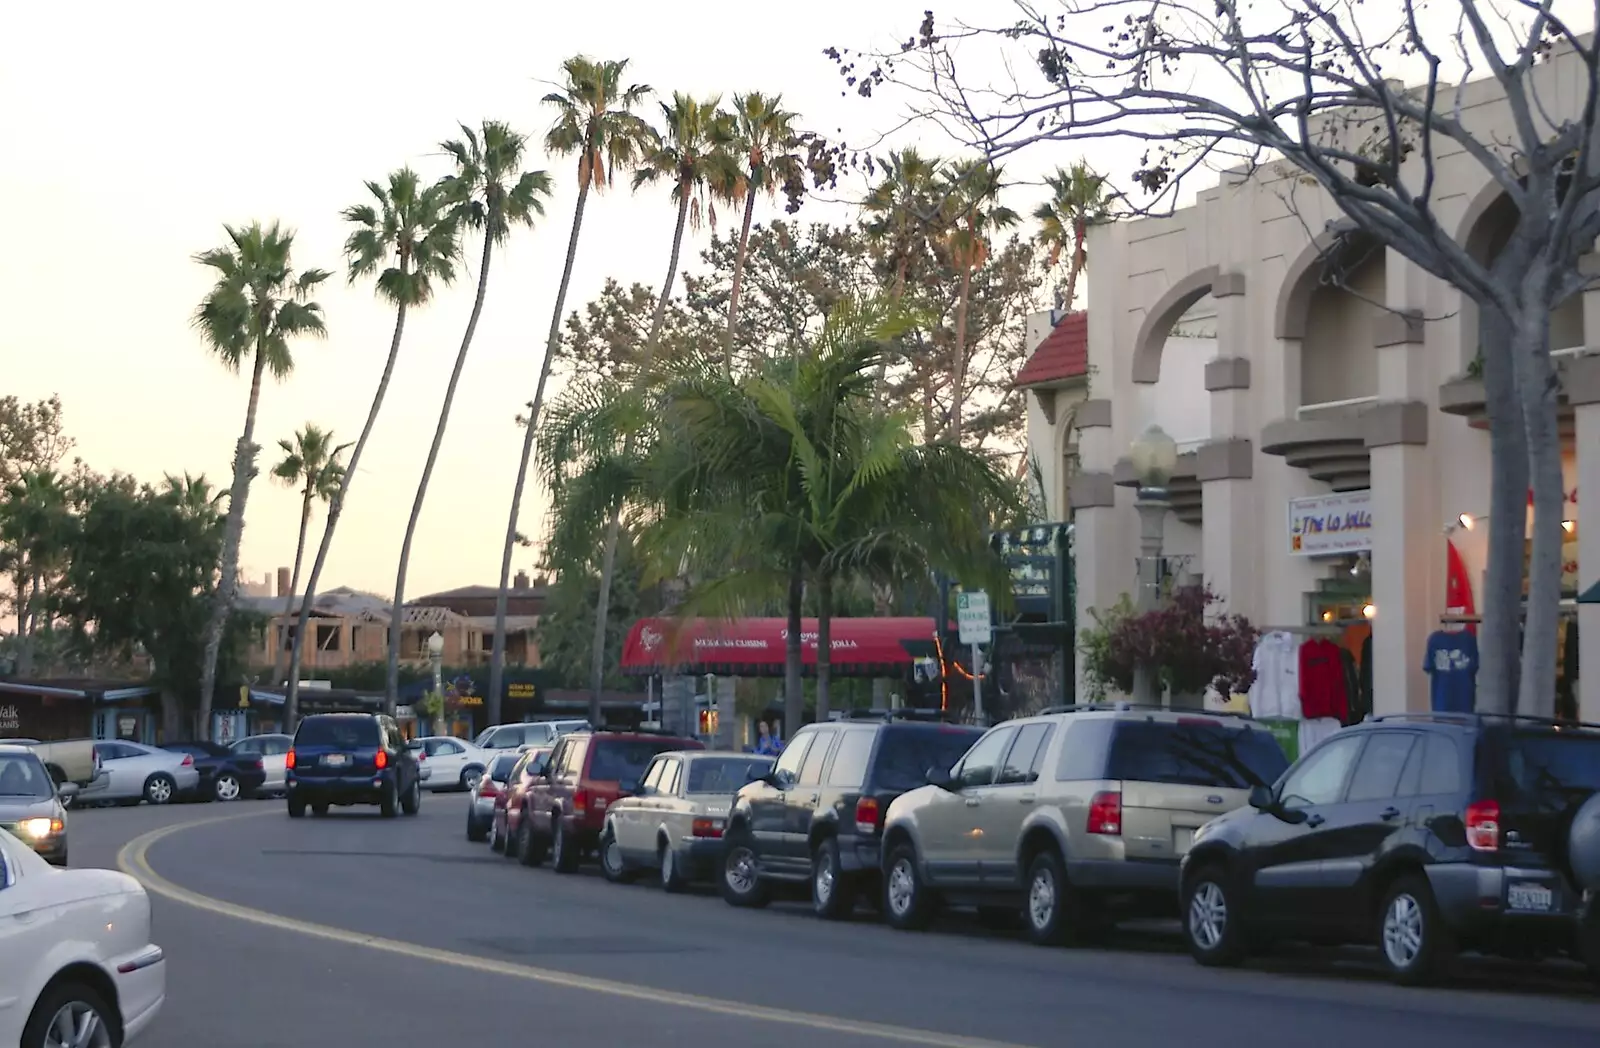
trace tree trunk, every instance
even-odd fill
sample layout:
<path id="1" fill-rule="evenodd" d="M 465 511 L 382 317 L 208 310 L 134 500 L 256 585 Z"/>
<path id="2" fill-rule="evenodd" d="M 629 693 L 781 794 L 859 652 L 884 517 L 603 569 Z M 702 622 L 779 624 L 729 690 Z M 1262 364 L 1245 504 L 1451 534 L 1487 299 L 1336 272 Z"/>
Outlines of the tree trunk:
<path id="1" fill-rule="evenodd" d="M 578 196 L 571 228 L 563 273 L 560 281 L 535 392 L 530 408 L 512 498 L 503 552 L 500 578 L 496 601 L 487 708 L 488 724 L 500 723 L 502 712 L 506 622 L 512 559 L 516 545 L 520 508 L 547 382 L 558 347 L 564 305 L 574 267 L 590 180 L 580 177 Z M 585 157 L 593 151 L 586 148 Z"/>
<path id="2" fill-rule="evenodd" d="M 303 501 L 295 556 L 288 593 L 285 597 L 285 606 L 283 614 L 286 628 L 288 618 L 293 613 L 294 596 L 297 591 L 314 495 L 312 482 L 308 481 L 307 486 L 303 493 Z M 282 645 L 278 644 L 275 649 L 272 682 L 275 687 L 282 681 Z"/>
<path id="3" fill-rule="evenodd" d="M 791 739 L 804 723 L 804 708 L 802 642 L 804 583 L 801 565 L 796 563 L 791 570 L 787 603 L 787 626 L 785 642 L 785 686 L 784 705 L 785 739 Z"/>
<path id="4" fill-rule="evenodd" d="M 210 737 L 210 721 L 217 664 L 225 627 L 237 590 L 238 561 L 248 493 L 255 471 L 255 460 L 258 449 L 253 440 L 266 357 L 262 347 L 258 345 L 255 356 L 244 427 L 236 446 L 228 511 L 225 521 L 217 584 L 211 612 L 203 634 L 202 672 L 198 708 L 197 738 L 206 742 Z"/>
<path id="5" fill-rule="evenodd" d="M 875 399 L 881 406 L 887 395 L 886 383 L 888 370 L 891 363 L 891 357 L 898 357 L 902 339 L 898 336 L 892 341 L 893 351 L 885 354 L 878 367 L 877 373 Z M 897 310 L 903 298 L 910 256 L 905 255 L 897 263 L 895 279 L 891 290 L 890 303 Z"/>
<path id="6" fill-rule="evenodd" d="M 816 671 L 816 719 L 819 723 L 827 721 L 830 711 L 831 667 L 831 623 L 833 580 L 827 573 L 819 573 L 817 584 L 818 616 Z"/>
<path id="7" fill-rule="evenodd" d="M 171 742 L 181 739 L 186 733 L 182 731 L 182 709 L 180 699 L 170 686 L 163 686 L 160 690 L 161 720 L 164 741 Z"/>
<path id="8" fill-rule="evenodd" d="M 25 569 L 17 573 L 15 584 L 18 625 L 17 642 L 16 676 L 25 679 L 31 677 L 34 671 L 33 635 L 34 631 L 34 608 L 37 586 L 31 584 L 30 575 Z"/>
<path id="9" fill-rule="evenodd" d="M 875 616 L 882 618 L 887 617 L 893 613 L 893 591 L 889 586 L 881 584 L 873 584 L 872 589 Z M 890 705 L 890 691 L 893 682 L 883 677 L 877 677 L 872 680 L 872 700 L 874 709 L 887 709 Z"/>
<path id="10" fill-rule="evenodd" d="M 1485 713 L 1510 713 L 1519 685 L 1521 617 L 1529 464 L 1521 404 L 1517 396 L 1509 323 L 1500 311 L 1484 307 L 1480 314 L 1480 341 L 1486 408 L 1489 417 L 1492 454 L 1487 563 L 1480 635 L 1480 664 L 1476 708 Z"/>
<path id="11" fill-rule="evenodd" d="M 589 722 L 597 727 L 600 723 L 600 702 L 604 684 L 609 605 L 619 532 L 622 506 L 618 504 L 612 510 L 606 532 L 591 654 L 591 692 L 589 706 Z M 636 388 L 640 385 L 655 353 L 679 262 L 682 243 L 691 201 L 689 192 L 680 192 L 680 201 L 669 261 L 669 269 L 655 307 L 643 357 L 638 363 L 634 381 Z M 631 456 L 636 435 L 629 433 L 625 441 L 623 456 L 625 460 Z"/>
<path id="12" fill-rule="evenodd" d="M 1516 368 L 1517 394 L 1521 402 L 1534 507 L 1528 593 L 1516 713 L 1546 717 L 1553 716 L 1557 665 L 1564 496 L 1557 412 L 1560 387 L 1549 354 L 1549 306 L 1542 295 L 1543 267 L 1536 266 L 1524 271 L 1522 300 L 1528 305 L 1514 322 L 1512 350 Z"/>
<path id="13" fill-rule="evenodd" d="M 1086 230 L 1081 223 L 1074 222 L 1074 252 L 1069 262 L 1064 294 L 1064 306 L 1067 311 L 1072 311 L 1076 285 L 1084 267 L 1085 257 L 1084 243 L 1086 235 Z"/>
<path id="14" fill-rule="evenodd" d="M 949 430 L 951 442 L 959 447 L 962 437 L 962 414 L 964 406 L 964 386 L 966 374 L 966 345 L 968 310 L 971 285 L 972 270 L 970 266 L 963 266 L 955 323 L 954 356 L 952 372 L 953 380 L 951 400 Z"/>
<path id="15" fill-rule="evenodd" d="M 393 373 L 402 339 L 407 312 L 406 303 L 397 304 L 396 321 L 386 362 L 361 433 L 354 447 L 338 488 L 330 504 L 323 534 L 303 595 L 297 624 L 291 644 L 290 668 L 285 707 L 285 730 L 292 733 L 297 722 L 298 685 L 304 635 L 309 626 L 309 620 L 317 585 L 331 547 L 337 523 L 361 458 L 380 411 Z"/>
<path id="16" fill-rule="evenodd" d="M 392 605 L 389 637 L 385 699 L 388 713 L 392 716 L 397 705 L 399 685 L 399 656 L 404 624 L 404 589 L 415 532 L 426 498 L 428 486 L 448 425 L 453 400 L 483 308 L 492 257 L 493 238 L 486 227 L 480 265 L 480 276 L 473 306 L 446 390 L 434 436 L 426 459 L 406 528 L 400 556 Z"/>
<path id="17" fill-rule="evenodd" d="M 755 199 L 755 192 L 753 184 L 747 192 L 741 231 L 732 275 L 727 330 L 725 337 L 725 373 L 731 379 L 733 371 L 737 317 L 750 232 L 752 224 Z"/>

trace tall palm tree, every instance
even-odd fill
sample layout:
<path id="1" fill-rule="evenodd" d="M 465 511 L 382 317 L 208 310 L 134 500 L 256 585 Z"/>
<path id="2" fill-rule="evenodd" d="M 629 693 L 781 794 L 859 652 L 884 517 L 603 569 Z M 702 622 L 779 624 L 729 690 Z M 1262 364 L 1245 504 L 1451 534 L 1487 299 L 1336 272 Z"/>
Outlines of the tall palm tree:
<path id="1" fill-rule="evenodd" d="M 732 275 L 725 348 L 725 367 L 732 374 L 739 302 L 756 197 L 763 193 L 771 198 L 784 183 L 797 173 L 801 165 L 795 152 L 797 114 L 782 109 L 782 95 L 769 96 L 752 92 L 734 96 L 732 115 L 733 140 L 728 151 L 743 159 L 743 168 L 738 170 L 733 194 L 744 201 L 744 210 Z"/>
<path id="2" fill-rule="evenodd" d="M 961 442 L 967 355 L 967 323 L 973 273 L 987 262 L 991 249 L 990 237 L 996 232 L 1019 222 L 1018 214 L 998 201 L 1001 183 L 999 170 L 983 158 L 952 163 L 946 174 L 944 184 L 948 231 L 945 236 L 945 244 L 959 274 L 959 289 L 956 309 L 952 367 L 949 431 L 953 443 Z"/>
<path id="3" fill-rule="evenodd" d="M 504 243 L 516 226 L 531 227 L 551 192 L 551 179 L 544 170 L 521 171 L 528 139 L 503 122 L 485 120 L 478 131 L 461 124 L 463 138 L 442 143 L 441 148 L 454 159 L 455 172 L 440 182 L 448 207 L 459 222 L 481 233 L 483 240 L 475 299 L 446 390 L 436 430 L 425 462 L 402 543 L 392 607 L 387 658 L 386 702 L 391 713 L 397 703 L 399 684 L 399 657 L 404 619 L 404 589 L 413 539 L 448 423 L 453 400 L 483 308 L 494 247 Z"/>
<path id="4" fill-rule="evenodd" d="M 936 235 L 945 220 L 938 190 L 945 173 L 945 161 L 935 157 L 925 157 L 914 148 L 906 148 L 890 155 L 886 162 L 884 177 L 870 189 L 862 204 L 865 214 L 863 228 L 870 240 L 875 243 L 893 274 L 889 299 L 896 305 L 903 300 L 910 266 L 919 256 L 927 254 L 930 240 Z"/>
<path id="5" fill-rule="evenodd" d="M 651 366 L 674 283 L 686 227 L 698 228 L 702 214 L 715 226 L 715 203 L 707 199 L 708 193 L 734 185 L 734 163 L 727 150 L 733 139 L 732 121 L 720 108 L 720 95 L 701 100 L 675 92 L 672 102 L 661 105 L 666 130 L 649 145 L 632 180 L 635 189 L 664 180 L 668 182 L 677 213 L 667 272 L 653 313 L 642 361 L 638 362 L 637 376 L 642 378 Z M 613 508 L 608 524 L 604 546 L 592 652 L 589 715 L 590 723 L 599 723 L 604 677 L 605 644 L 612 577 L 614 573 L 621 509 L 620 504 Z M 626 442 L 624 457 L 631 455 L 634 441 L 631 435 Z"/>
<path id="6" fill-rule="evenodd" d="M 646 84 L 623 85 L 628 60 L 597 60 L 577 55 L 563 62 L 564 81 L 559 90 L 544 96 L 543 103 L 553 107 L 558 115 L 543 140 L 548 153 L 564 156 L 576 153 L 578 192 L 564 266 L 550 322 L 542 364 L 530 410 L 512 496 L 496 602 L 488 699 L 488 723 L 498 723 L 501 709 L 506 619 L 512 557 L 518 542 L 518 520 L 530 457 L 552 364 L 558 347 L 565 303 L 575 263 L 583 218 L 590 191 L 604 192 L 616 171 L 630 169 L 651 142 L 652 133 L 647 123 L 632 112 L 652 91 Z"/>
<path id="7" fill-rule="evenodd" d="M 281 381 L 293 371 L 292 340 L 302 337 L 326 337 L 322 308 L 310 297 L 331 274 L 318 268 L 296 272 L 292 263 L 293 234 L 275 222 L 265 226 L 258 222 L 242 227 L 224 226 L 230 243 L 194 256 L 197 262 L 216 271 L 216 281 L 195 311 L 193 322 L 207 345 L 229 370 L 237 372 L 250 361 L 251 381 L 242 433 L 237 443 L 212 610 L 203 632 L 202 671 L 197 730 L 201 739 L 209 737 L 216 667 L 227 620 L 237 591 L 239 550 L 245 510 L 259 448 L 253 441 L 263 378 L 268 373 Z"/>
<path id="8" fill-rule="evenodd" d="M 459 217 L 449 205 L 443 185 L 425 186 L 416 172 L 404 167 L 390 174 L 386 185 L 372 180 L 365 184 L 372 201 L 345 208 L 342 218 L 353 226 L 344 246 L 348 283 L 376 273 L 376 294 L 395 308 L 395 322 L 387 357 L 362 430 L 330 503 L 323 534 L 306 583 L 292 640 L 285 708 L 287 730 L 293 730 L 298 710 L 298 687 L 303 645 L 317 588 L 350 487 L 382 407 L 395 368 L 409 310 L 429 304 L 437 288 L 453 282 L 460 256 Z"/>
<path id="9" fill-rule="evenodd" d="M 279 439 L 278 444 L 284 456 L 272 470 L 273 478 L 288 486 L 300 488 L 302 502 L 295 556 L 283 614 L 285 625 L 294 608 L 294 596 L 298 590 L 307 534 L 315 501 L 331 501 L 339 488 L 345 471 L 338 459 L 350 445 L 333 446 L 333 433 L 308 422 L 292 439 Z M 280 642 L 275 648 L 272 684 L 276 685 L 281 679 L 281 658 L 283 647 Z"/>
<path id="10" fill-rule="evenodd" d="M 1035 239 L 1048 250 L 1047 265 L 1055 267 L 1064 252 L 1071 251 L 1062 290 L 1063 307 L 1070 310 L 1074 301 L 1076 285 L 1086 265 L 1086 237 L 1089 226 L 1105 220 L 1110 214 L 1110 195 L 1105 177 L 1097 174 L 1082 160 L 1067 169 L 1058 168 L 1044 180 L 1051 191 L 1050 199 L 1037 207 L 1031 216 L 1040 223 Z"/>

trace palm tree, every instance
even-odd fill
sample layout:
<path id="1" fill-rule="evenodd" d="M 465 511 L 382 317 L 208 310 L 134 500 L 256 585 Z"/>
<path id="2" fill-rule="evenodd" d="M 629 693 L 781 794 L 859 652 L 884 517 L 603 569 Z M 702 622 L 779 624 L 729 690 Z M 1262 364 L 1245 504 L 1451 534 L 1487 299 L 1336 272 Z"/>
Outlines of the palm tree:
<path id="1" fill-rule="evenodd" d="M 999 203 L 1000 172 L 985 159 L 972 159 L 952 164 L 944 178 L 945 208 L 949 223 L 945 244 L 958 271 L 960 283 L 956 308 L 949 429 L 952 442 L 961 442 L 967 347 L 967 322 L 973 273 L 984 265 L 990 254 L 989 237 L 996 231 L 1016 224 L 1019 220 L 1017 213 Z"/>
<path id="2" fill-rule="evenodd" d="M 498 723 L 500 718 L 508 593 L 513 553 L 517 545 L 520 505 L 548 377 L 559 345 L 560 329 L 589 191 L 604 192 L 617 169 L 629 170 L 651 142 L 651 128 L 631 110 L 651 93 L 648 85 L 623 85 L 628 60 L 597 61 L 580 55 L 563 62 L 564 84 L 541 100 L 556 109 L 557 117 L 544 138 L 547 153 L 564 156 L 576 153 L 578 192 L 563 272 L 553 309 L 542 364 L 530 410 L 512 498 L 497 595 L 488 698 L 488 723 Z"/>
<path id="3" fill-rule="evenodd" d="M 345 471 L 338 458 L 350 445 L 333 446 L 333 434 L 309 422 L 291 439 L 279 439 L 278 444 L 284 456 L 272 470 L 273 478 L 288 486 L 301 488 L 302 503 L 295 556 L 283 614 L 286 623 L 294 608 L 294 596 L 298 590 L 307 534 L 314 502 L 331 500 L 341 484 Z M 280 681 L 282 643 L 275 645 L 273 685 Z"/>
<path id="4" fill-rule="evenodd" d="M 1086 239 L 1088 227 L 1110 216 L 1110 198 L 1105 177 L 1097 174 L 1082 160 L 1067 169 L 1058 169 L 1044 180 L 1051 191 L 1051 198 L 1034 209 L 1032 217 L 1039 222 L 1036 240 L 1048 249 L 1047 265 L 1054 266 L 1069 247 L 1071 253 L 1062 292 L 1063 307 L 1070 310 L 1074 301 L 1076 285 L 1086 265 Z"/>
<path id="5" fill-rule="evenodd" d="M 649 333 L 637 374 L 642 379 L 652 364 L 679 262 L 685 228 L 699 226 L 702 214 L 715 226 L 715 205 L 706 199 L 708 190 L 731 187 L 735 181 L 733 160 L 726 150 L 733 139 L 732 120 L 720 110 L 720 95 L 700 100 L 675 92 L 672 103 L 661 103 L 666 132 L 652 140 L 633 178 L 634 189 L 666 179 L 678 211 L 666 275 L 652 317 Z M 599 723 L 604 677 L 605 642 L 612 576 L 614 572 L 621 511 L 620 503 L 612 509 L 605 538 L 592 653 L 589 716 L 591 723 Z M 632 454 L 633 438 L 627 438 L 624 457 Z"/>
<path id="6" fill-rule="evenodd" d="M 326 328 L 321 307 L 310 297 L 331 274 L 318 268 L 296 272 L 292 264 L 293 233 L 274 223 L 264 226 L 258 222 L 245 227 L 225 226 L 230 244 L 195 255 L 195 261 L 216 271 L 216 282 L 194 312 L 193 323 L 207 345 L 229 370 L 237 372 L 249 359 L 252 371 L 243 429 L 237 443 L 212 610 L 203 633 L 202 675 L 197 730 L 201 739 L 208 738 L 217 662 L 226 624 L 237 591 L 239 550 L 247 501 L 259 449 L 253 440 L 263 376 L 285 379 L 293 370 L 292 340 L 299 337 L 326 337 Z"/>
<path id="7" fill-rule="evenodd" d="M 898 305 L 903 299 L 911 262 L 928 252 L 930 239 L 940 231 L 944 219 L 939 197 L 939 186 L 945 175 L 945 163 L 941 159 L 925 157 L 914 148 L 907 148 L 889 155 L 883 179 L 871 188 L 862 205 L 866 215 L 862 225 L 869 239 L 876 244 L 893 273 L 889 301 Z"/>
<path id="8" fill-rule="evenodd" d="M 793 150 L 796 143 L 795 121 L 798 115 L 782 109 L 782 95 L 768 96 L 753 92 L 734 96 L 732 118 L 734 139 L 728 151 L 743 158 L 746 166 L 738 172 L 733 194 L 744 201 L 744 212 L 733 267 L 725 344 L 725 361 L 728 374 L 732 372 L 739 303 L 756 196 L 764 192 L 770 199 L 784 183 L 799 173 L 800 162 Z"/>
<path id="9" fill-rule="evenodd" d="M 448 205 L 443 185 L 424 186 L 416 172 L 404 167 L 390 174 L 386 185 L 370 180 L 365 186 L 373 201 L 345 208 L 342 218 L 353 226 L 344 246 L 349 283 L 377 272 L 375 287 L 378 296 L 395 307 L 396 319 L 385 364 L 362 429 L 330 503 L 323 534 L 306 583 L 292 639 L 285 709 L 287 730 L 293 730 L 298 710 L 298 687 L 303 645 L 317 588 L 351 484 L 382 407 L 395 368 L 409 309 L 429 304 L 437 287 L 452 284 L 460 257 L 459 218 Z"/>
<path id="10" fill-rule="evenodd" d="M 34 672 L 34 639 L 43 614 L 47 626 L 51 616 L 44 596 L 62 569 L 68 550 L 67 534 L 70 523 L 70 492 L 64 479 L 52 469 L 26 470 L 0 494 L 0 559 L 14 586 L 13 602 L 17 620 L 17 675 L 26 678 Z"/>
<path id="11" fill-rule="evenodd" d="M 543 200 L 551 194 L 551 182 L 547 171 L 521 171 L 528 139 L 503 122 L 485 120 L 480 131 L 461 125 L 463 138 L 442 143 L 441 148 L 453 158 L 456 171 L 439 183 L 447 205 L 457 221 L 481 233 L 483 240 L 475 299 L 446 390 L 436 430 L 425 462 L 402 543 L 392 607 L 387 658 L 386 701 L 391 714 L 397 702 L 399 685 L 399 654 L 403 630 L 404 590 L 413 539 L 448 423 L 453 399 L 483 307 L 494 247 L 505 242 L 515 226 L 532 227 L 535 217 L 543 215 Z"/>

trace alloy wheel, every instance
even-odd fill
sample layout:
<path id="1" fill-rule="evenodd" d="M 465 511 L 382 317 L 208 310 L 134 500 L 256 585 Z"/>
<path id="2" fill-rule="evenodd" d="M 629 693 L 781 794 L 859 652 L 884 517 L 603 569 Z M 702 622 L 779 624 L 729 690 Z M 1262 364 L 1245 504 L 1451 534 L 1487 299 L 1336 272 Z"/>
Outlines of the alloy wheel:
<path id="1" fill-rule="evenodd" d="M 215 789 L 215 797 L 221 801 L 233 801 L 238 799 L 242 791 L 238 779 L 231 775 L 223 775 L 216 780 Z"/>
<path id="2" fill-rule="evenodd" d="M 45 1048 L 111 1048 L 112 1042 L 108 1026 L 92 1005 L 83 1001 L 72 1001 L 63 1005 L 57 1012 L 47 1029 L 44 1042 Z"/>
<path id="3" fill-rule="evenodd" d="M 835 885 L 835 875 L 832 863 L 824 855 L 817 863 L 817 867 L 814 879 L 814 888 L 816 900 L 819 905 L 826 907 L 831 900 Z"/>
<path id="4" fill-rule="evenodd" d="M 1028 899 L 1028 911 L 1030 920 L 1034 928 L 1039 929 L 1047 928 L 1054 916 L 1057 903 L 1057 888 L 1054 877 L 1050 870 L 1042 868 L 1036 871 L 1029 888 Z"/>
<path id="5" fill-rule="evenodd" d="M 173 787 L 169 780 L 162 778 L 158 778 L 151 781 L 146 788 L 146 799 L 152 804 L 160 805 L 168 803 L 171 799 Z"/>
<path id="6" fill-rule="evenodd" d="M 1208 951 L 1217 949 L 1223 942 L 1226 931 L 1228 916 L 1226 898 L 1220 886 L 1211 881 L 1205 881 L 1196 887 L 1192 895 L 1187 917 L 1189 934 L 1194 943 L 1202 949 Z"/>
<path id="7" fill-rule="evenodd" d="M 623 865 L 620 847 L 615 838 L 615 834 L 608 834 L 602 849 L 602 859 L 608 870 L 614 875 L 620 874 L 623 869 Z"/>
<path id="8" fill-rule="evenodd" d="M 756 883 L 755 861 L 753 853 L 748 847 L 740 846 L 731 850 L 725 863 L 724 876 L 729 887 L 737 894 L 744 895 L 754 890 Z"/>
<path id="9" fill-rule="evenodd" d="M 1382 932 L 1383 948 L 1387 959 L 1394 968 L 1402 971 L 1411 967 L 1416 962 L 1424 947 L 1424 919 L 1421 906 L 1416 898 L 1405 892 L 1394 896 L 1385 914 Z"/>
<path id="10" fill-rule="evenodd" d="M 896 916 L 903 916 L 909 912 L 914 904 L 916 891 L 916 877 L 909 858 L 901 858 L 892 866 L 889 874 L 886 894 L 889 907 Z"/>

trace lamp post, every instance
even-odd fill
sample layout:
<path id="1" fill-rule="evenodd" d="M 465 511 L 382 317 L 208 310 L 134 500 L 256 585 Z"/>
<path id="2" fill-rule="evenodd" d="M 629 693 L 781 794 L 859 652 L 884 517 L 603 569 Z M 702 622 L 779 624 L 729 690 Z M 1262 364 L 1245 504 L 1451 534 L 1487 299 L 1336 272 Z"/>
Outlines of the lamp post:
<path id="1" fill-rule="evenodd" d="M 1140 525 L 1139 587 L 1135 607 L 1140 614 L 1156 610 L 1160 604 L 1161 565 L 1165 518 L 1170 508 L 1168 485 L 1176 469 L 1177 449 L 1175 441 L 1160 426 L 1152 424 L 1130 446 L 1130 457 L 1138 482 L 1136 504 Z M 1139 703 L 1154 704 L 1158 695 L 1154 666 L 1139 664 L 1134 669 L 1133 700 Z"/>
<path id="2" fill-rule="evenodd" d="M 440 633 L 436 631 L 429 636 L 427 643 L 428 654 L 432 670 L 434 695 L 438 698 L 439 710 L 434 727 L 434 734 L 445 734 L 443 727 L 445 723 L 444 702 L 442 684 L 442 661 L 445 644 L 444 639 Z"/>

